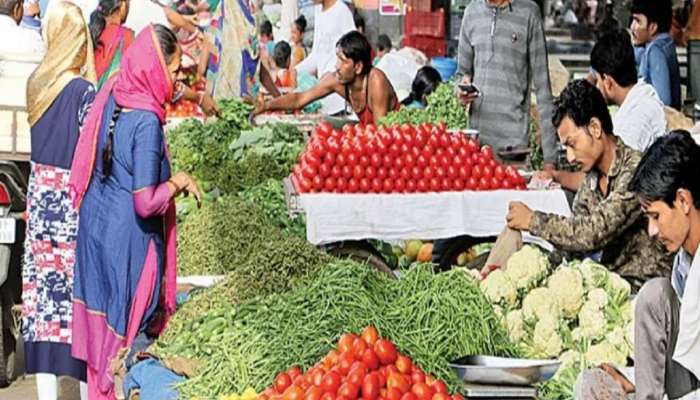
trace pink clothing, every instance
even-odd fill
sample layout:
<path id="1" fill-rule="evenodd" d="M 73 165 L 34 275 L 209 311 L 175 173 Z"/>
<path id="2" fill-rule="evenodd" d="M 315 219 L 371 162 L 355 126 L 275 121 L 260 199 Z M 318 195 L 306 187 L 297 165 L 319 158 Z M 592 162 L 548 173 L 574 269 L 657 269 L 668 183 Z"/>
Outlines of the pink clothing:
<path id="1" fill-rule="evenodd" d="M 155 215 L 164 216 L 170 205 L 170 200 L 172 196 L 170 189 L 166 182 L 155 187 L 147 187 L 133 194 L 136 214 L 143 218 L 148 218 Z"/>

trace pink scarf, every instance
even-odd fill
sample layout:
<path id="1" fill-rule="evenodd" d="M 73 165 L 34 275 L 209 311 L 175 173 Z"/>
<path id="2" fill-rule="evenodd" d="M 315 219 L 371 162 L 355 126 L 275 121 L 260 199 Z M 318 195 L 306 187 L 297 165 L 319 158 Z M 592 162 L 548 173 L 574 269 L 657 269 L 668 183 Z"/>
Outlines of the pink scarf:
<path id="1" fill-rule="evenodd" d="M 120 72 L 108 81 L 96 96 L 90 112 L 87 116 L 77 144 L 71 168 L 69 187 L 74 205 L 78 210 L 89 186 L 94 169 L 97 146 L 104 109 L 111 94 L 121 107 L 149 111 L 156 114 L 161 122 L 165 123 L 165 111 L 164 104 L 172 99 L 173 85 L 170 75 L 153 27 L 149 26 L 138 35 L 126 52 L 120 66 Z M 159 332 L 163 330 L 168 318 L 175 311 L 176 301 L 176 217 L 174 200 L 172 200 L 164 217 L 165 229 L 165 275 L 160 303 L 166 314 L 166 318 L 159 323 L 155 330 Z M 167 143 L 165 151 L 168 158 Z"/>

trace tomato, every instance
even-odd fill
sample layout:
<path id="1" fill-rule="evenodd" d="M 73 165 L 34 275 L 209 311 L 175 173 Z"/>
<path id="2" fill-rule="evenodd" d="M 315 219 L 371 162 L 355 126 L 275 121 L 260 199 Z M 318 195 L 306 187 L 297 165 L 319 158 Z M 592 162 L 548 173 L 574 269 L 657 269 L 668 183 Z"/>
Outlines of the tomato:
<path id="1" fill-rule="evenodd" d="M 359 164 L 359 156 L 355 153 L 352 152 L 346 155 L 346 161 L 349 166 L 353 167 Z"/>
<path id="2" fill-rule="evenodd" d="M 425 382 L 425 374 L 417 368 L 414 368 L 413 372 L 411 375 L 411 380 L 414 385 L 417 383 L 421 382 Z"/>
<path id="3" fill-rule="evenodd" d="M 409 149 L 415 146 L 415 137 L 411 134 L 404 134 L 403 137 L 403 141 L 404 143 Z"/>
<path id="4" fill-rule="evenodd" d="M 301 172 L 302 176 L 309 179 L 313 179 L 316 174 L 316 169 L 311 167 L 307 164 L 304 162 L 301 167 Z"/>
<path id="5" fill-rule="evenodd" d="M 450 191 L 454 190 L 452 180 L 446 177 L 441 179 L 441 189 L 444 191 Z"/>
<path id="6" fill-rule="evenodd" d="M 437 178 L 434 177 L 429 180 L 429 186 L 431 191 L 436 192 L 440 191 L 441 189 L 441 181 Z"/>
<path id="7" fill-rule="evenodd" d="M 347 156 L 344 154 L 341 153 L 336 156 L 336 165 L 341 166 L 341 167 L 347 164 Z"/>
<path id="8" fill-rule="evenodd" d="M 437 166 L 439 165 L 438 156 L 436 155 L 432 155 L 429 159 L 429 160 L 428 164 L 433 167 Z"/>
<path id="9" fill-rule="evenodd" d="M 418 180 L 417 187 L 417 191 L 423 193 L 427 192 L 430 190 L 428 180 L 422 178 Z"/>
<path id="10" fill-rule="evenodd" d="M 335 394 L 328 393 L 324 393 L 321 398 L 321 400 L 336 400 L 336 398 Z"/>
<path id="11" fill-rule="evenodd" d="M 364 193 L 369 193 L 371 188 L 370 180 L 367 178 L 362 178 L 359 182 L 359 192 Z"/>
<path id="12" fill-rule="evenodd" d="M 369 157 L 365 155 L 361 155 L 359 158 L 359 165 L 363 167 L 368 167 L 366 166 L 370 165 L 370 159 Z"/>
<path id="13" fill-rule="evenodd" d="M 405 192 L 409 193 L 413 193 L 416 192 L 417 188 L 416 182 L 413 180 L 407 180 L 406 183 L 405 188 Z"/>
<path id="14" fill-rule="evenodd" d="M 345 352 L 340 355 L 338 362 L 339 371 L 341 375 L 347 375 L 354 362 L 354 356 L 351 348 L 350 351 Z"/>
<path id="15" fill-rule="evenodd" d="M 370 180 L 376 177 L 377 176 L 377 172 L 378 170 L 371 166 L 369 166 L 365 169 L 364 174 L 364 176 Z"/>
<path id="16" fill-rule="evenodd" d="M 435 177 L 439 178 L 440 179 L 447 177 L 447 173 L 444 167 L 440 166 L 439 166 L 435 168 Z"/>
<path id="17" fill-rule="evenodd" d="M 519 176 L 519 174 L 517 171 L 513 166 L 510 165 L 505 167 L 505 172 L 507 176 Z"/>
<path id="18" fill-rule="evenodd" d="M 490 180 L 490 189 L 496 190 L 502 188 L 502 181 L 496 178 L 497 177 L 492 177 Z"/>
<path id="19" fill-rule="evenodd" d="M 330 136 L 333 130 L 332 126 L 327 122 L 323 122 L 319 124 L 316 127 L 315 131 L 319 136 L 327 138 L 329 136 Z"/>
<path id="20" fill-rule="evenodd" d="M 479 165 L 484 166 L 489 166 L 490 161 L 485 157 L 483 155 L 479 155 L 477 160 Z"/>
<path id="21" fill-rule="evenodd" d="M 382 140 L 379 140 L 375 143 L 377 155 L 378 154 L 383 154 L 387 151 L 387 147 Z"/>
<path id="22" fill-rule="evenodd" d="M 374 400 L 378 398 L 380 394 L 380 386 L 379 377 L 374 373 L 370 373 L 364 377 L 361 389 L 362 395 L 363 400 Z"/>
<path id="23" fill-rule="evenodd" d="M 474 165 L 472 168 L 471 173 L 471 177 L 478 180 L 483 176 L 483 169 L 481 165 Z"/>
<path id="24" fill-rule="evenodd" d="M 324 392 L 327 393 L 335 394 L 340 386 L 341 381 L 341 377 L 338 373 L 333 371 L 329 371 L 323 376 L 321 387 Z"/>
<path id="25" fill-rule="evenodd" d="M 336 165 L 335 165 L 331 168 L 330 175 L 330 176 L 337 179 L 338 178 L 342 176 L 342 169 L 340 166 Z"/>
<path id="26" fill-rule="evenodd" d="M 435 175 L 435 173 L 432 167 L 430 166 L 426 166 L 423 171 L 423 177 L 428 180 L 432 179 Z"/>
<path id="27" fill-rule="evenodd" d="M 492 159 L 489 159 L 487 165 L 490 166 L 494 171 L 499 165 L 499 164 L 496 160 Z"/>
<path id="28" fill-rule="evenodd" d="M 439 143 L 441 148 L 444 148 L 451 147 L 451 139 L 449 134 L 444 133 L 439 136 Z"/>
<path id="29" fill-rule="evenodd" d="M 301 387 L 296 385 L 291 385 L 283 394 L 282 400 L 300 400 L 304 399 L 304 391 Z"/>
<path id="30" fill-rule="evenodd" d="M 388 176 L 388 172 L 386 168 L 385 167 L 381 167 L 377 169 L 376 173 L 376 177 L 382 180 L 386 179 Z"/>
<path id="31" fill-rule="evenodd" d="M 399 389 L 393 388 L 387 388 L 387 400 L 401 400 L 402 394 Z"/>
<path id="32" fill-rule="evenodd" d="M 472 168 L 467 165 L 463 165 L 457 168 L 457 177 L 463 180 L 464 180 L 468 179 L 471 175 L 471 169 Z"/>
<path id="33" fill-rule="evenodd" d="M 444 393 L 435 393 L 432 398 L 432 400 L 451 400 L 451 398 L 448 394 Z"/>
<path id="34" fill-rule="evenodd" d="M 431 159 L 429 158 L 434 155 L 435 148 L 429 144 L 426 144 L 423 148 L 421 152 L 421 156 L 422 154 L 427 160 Z"/>
<path id="35" fill-rule="evenodd" d="M 315 386 L 320 386 L 322 383 L 325 372 L 321 369 L 320 368 L 318 369 L 313 371 L 311 375 L 311 383 Z"/>
<path id="36" fill-rule="evenodd" d="M 452 189 L 456 191 L 463 191 L 465 188 L 465 184 L 463 180 L 459 178 L 457 178 L 452 181 Z"/>
<path id="37" fill-rule="evenodd" d="M 416 163 L 416 158 L 409 152 L 403 154 L 403 163 L 406 168 L 410 168 L 413 167 Z"/>
<path id="38" fill-rule="evenodd" d="M 350 382 L 346 382 L 341 385 L 337 393 L 340 399 L 341 396 L 351 400 L 357 399 L 359 391 L 359 385 Z"/>
<path id="39" fill-rule="evenodd" d="M 370 156 L 370 163 L 374 168 L 378 168 L 381 167 L 382 163 L 382 157 L 378 154 L 375 153 Z"/>
<path id="40" fill-rule="evenodd" d="M 357 165 L 352 168 L 352 173 L 351 177 L 356 179 L 357 180 L 361 179 L 364 175 L 364 170 L 361 166 Z M 349 168 L 349 166 L 345 166 L 348 168 Z"/>
<path id="41" fill-rule="evenodd" d="M 459 148 L 458 152 L 457 152 L 460 157 L 465 158 L 469 157 L 470 153 L 470 152 L 465 144 L 464 146 Z"/>
<path id="42" fill-rule="evenodd" d="M 390 373 L 387 379 L 387 388 L 389 389 L 394 388 L 398 389 L 401 393 L 405 393 L 409 391 L 410 387 L 409 383 L 404 375 L 399 373 Z"/>
<path id="43" fill-rule="evenodd" d="M 404 192 L 406 187 L 406 183 L 403 177 L 400 177 L 394 181 L 394 191 L 398 193 L 402 193 Z M 401 172 L 405 171 L 405 169 L 402 169 Z"/>
<path id="44" fill-rule="evenodd" d="M 301 192 L 303 193 L 307 193 L 311 191 L 312 189 L 312 183 L 310 179 L 303 177 L 300 181 L 299 183 Z"/>
<path id="45" fill-rule="evenodd" d="M 323 394 L 323 392 L 321 388 L 317 386 L 311 386 L 306 392 L 304 398 L 304 400 L 320 400 Z"/>
<path id="46" fill-rule="evenodd" d="M 376 342 L 374 349 L 380 362 L 384 365 L 392 364 L 396 361 L 397 357 L 397 352 L 395 347 L 393 343 L 387 340 L 381 339 Z"/>
<path id="47" fill-rule="evenodd" d="M 415 140 L 414 142 L 416 147 L 424 147 L 428 140 L 428 136 L 426 135 L 425 131 L 421 129 L 416 133 Z"/>
<path id="48" fill-rule="evenodd" d="M 487 165 L 482 167 L 482 176 L 488 179 L 492 178 L 493 176 L 493 169 L 489 166 Z"/>
<path id="49" fill-rule="evenodd" d="M 396 157 L 400 155 L 401 154 L 401 150 L 400 145 L 399 145 L 396 143 L 392 143 L 390 147 L 389 145 L 389 154 L 394 157 Z"/>
<path id="50" fill-rule="evenodd" d="M 485 156 L 488 159 L 493 159 L 493 151 L 491 147 L 489 146 L 483 146 L 481 150 L 481 154 Z"/>
<path id="51" fill-rule="evenodd" d="M 413 364 L 410 358 L 409 358 L 404 355 L 398 355 L 395 365 L 399 372 L 403 374 L 409 374 L 411 373 L 413 368 Z"/>
<path id="52" fill-rule="evenodd" d="M 313 179 L 312 182 L 313 186 L 313 190 L 318 191 L 322 190 L 324 186 L 324 181 L 320 176 L 316 175 Z"/>
<path id="53" fill-rule="evenodd" d="M 466 190 L 477 190 L 478 186 L 478 180 L 473 176 L 472 176 L 468 178 L 466 183 L 465 186 Z"/>
<path id="54" fill-rule="evenodd" d="M 394 184 L 393 179 L 389 178 L 388 178 L 383 181 L 383 192 L 386 193 L 392 193 L 394 190 Z"/>
<path id="55" fill-rule="evenodd" d="M 388 178 L 395 180 L 399 178 L 400 176 L 399 170 L 397 168 L 393 167 L 388 170 Z"/>
<path id="56" fill-rule="evenodd" d="M 456 392 L 453 396 L 452 394 L 452 400 L 464 400 L 463 396 L 461 394 L 457 393 Z"/>
<path id="57" fill-rule="evenodd" d="M 342 167 L 342 177 L 346 179 L 349 179 L 353 177 L 354 172 L 352 167 L 348 165 L 346 165 Z"/>
<path id="58" fill-rule="evenodd" d="M 407 393 L 405 393 L 401 398 L 401 400 L 417 400 L 416 396 L 413 393 L 409 392 Z"/>
<path id="59" fill-rule="evenodd" d="M 478 190 L 482 191 L 489 190 L 490 188 L 490 179 L 484 178 L 486 177 L 482 177 L 479 179 Z"/>
<path id="60" fill-rule="evenodd" d="M 292 385 L 292 381 L 290 375 L 285 372 L 281 372 L 283 373 L 279 373 L 275 379 L 274 386 L 276 391 L 280 394 L 284 393 L 286 389 L 290 387 Z"/>
<path id="61" fill-rule="evenodd" d="M 438 148 L 440 145 L 439 135 L 433 132 L 431 132 L 431 134 L 428 138 L 427 144 L 434 148 Z"/>
<path id="62" fill-rule="evenodd" d="M 426 384 L 431 385 L 435 382 L 436 379 L 432 376 L 430 375 L 426 375 Z"/>
<path id="63" fill-rule="evenodd" d="M 381 193 L 383 186 L 383 181 L 380 179 L 375 177 L 375 178 L 372 179 L 371 184 L 371 188 L 373 193 Z"/>
<path id="64" fill-rule="evenodd" d="M 500 165 L 498 165 L 494 170 L 494 177 L 495 177 L 500 180 L 503 180 L 506 176 L 504 168 Z"/>
<path id="65" fill-rule="evenodd" d="M 362 362 L 368 370 L 376 370 L 379 366 L 379 360 L 376 354 L 372 348 L 367 348 L 362 356 Z"/>
<path id="66" fill-rule="evenodd" d="M 404 158 L 400 156 L 394 159 L 394 163 L 392 167 L 397 169 L 398 170 L 403 169 L 405 165 L 404 162 Z"/>
<path id="67" fill-rule="evenodd" d="M 327 177 L 324 182 L 323 189 L 326 192 L 334 192 L 336 188 L 336 180 L 331 177 Z"/>
<path id="68" fill-rule="evenodd" d="M 418 167 L 425 168 L 429 163 L 429 158 L 427 158 L 423 155 L 422 154 L 416 158 L 416 164 Z"/>
<path id="69" fill-rule="evenodd" d="M 436 380 L 431 386 L 432 389 L 437 393 L 442 393 L 446 394 L 448 393 L 446 384 L 442 381 L 440 380 Z"/>
<path id="70" fill-rule="evenodd" d="M 423 177 L 423 167 L 421 167 L 415 166 L 411 168 L 411 174 L 412 178 L 417 179 L 419 179 Z"/>
<path id="71" fill-rule="evenodd" d="M 511 181 L 510 179 L 506 178 L 501 181 L 501 185 L 503 189 L 510 190 L 514 188 L 515 186 Z"/>
<path id="72" fill-rule="evenodd" d="M 412 385 L 411 391 L 415 396 L 417 400 L 431 400 L 435 390 L 423 382 L 419 382 Z"/>
<path id="73" fill-rule="evenodd" d="M 355 357 L 356 360 L 361 361 L 362 357 L 368 346 L 367 344 L 362 337 L 358 337 L 358 338 L 353 345 L 353 353 Z"/>
<path id="74" fill-rule="evenodd" d="M 392 373 L 399 373 L 399 372 L 395 365 L 393 363 L 385 366 L 385 368 L 387 376 Z"/>
<path id="75" fill-rule="evenodd" d="M 406 166 L 406 167 L 403 168 L 399 170 L 399 177 L 405 181 L 410 180 L 408 179 L 412 178 L 411 173 L 412 168 L 410 168 Z"/>

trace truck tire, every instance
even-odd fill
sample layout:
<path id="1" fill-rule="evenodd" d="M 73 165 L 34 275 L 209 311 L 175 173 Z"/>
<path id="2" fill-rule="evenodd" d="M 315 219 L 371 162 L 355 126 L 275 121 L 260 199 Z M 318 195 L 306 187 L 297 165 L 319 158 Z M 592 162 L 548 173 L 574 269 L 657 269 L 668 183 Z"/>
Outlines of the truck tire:
<path id="1" fill-rule="evenodd" d="M 359 262 L 365 263 L 371 267 L 385 274 L 391 278 L 396 280 L 396 277 L 381 255 L 369 244 L 365 242 L 344 242 L 339 244 L 331 246 L 328 250 L 328 253 L 339 258 L 344 258 L 353 260 Z"/>

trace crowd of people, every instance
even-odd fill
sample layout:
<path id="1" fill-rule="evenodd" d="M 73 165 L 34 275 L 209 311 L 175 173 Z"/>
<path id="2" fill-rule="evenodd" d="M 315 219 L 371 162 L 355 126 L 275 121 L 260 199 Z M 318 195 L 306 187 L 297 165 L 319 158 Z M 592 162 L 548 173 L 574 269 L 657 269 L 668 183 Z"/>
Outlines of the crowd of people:
<path id="1" fill-rule="evenodd" d="M 254 113 L 315 107 L 326 114 L 354 115 L 366 125 L 401 107 L 424 108 L 442 79 L 432 66 L 419 68 L 407 97 L 399 98 L 386 74 L 377 66 L 393 47 L 388 35 L 380 35 L 374 48 L 364 33 L 364 21 L 340 0 L 318 0 L 315 6 L 313 43 L 308 52 L 303 43 L 308 21 L 302 16 L 292 19 L 288 40 L 276 41 L 271 22 L 260 22 L 254 6 L 243 0 L 183 0 L 170 7 L 146 0 L 98 0 L 89 11 L 65 0 L 52 0 L 44 10 L 33 0 L 0 0 L 0 34 L 14 39 L 0 41 L 0 54 L 34 54 L 42 58 L 27 84 L 27 108 L 31 134 L 31 172 L 29 180 L 27 234 L 23 272 L 23 331 L 27 372 L 36 374 L 39 400 L 54 400 L 57 396 L 56 376 L 69 375 L 81 381 L 82 399 L 114 399 L 115 391 L 109 364 L 121 348 L 129 348 L 132 355 L 151 344 L 175 310 L 175 197 L 186 191 L 201 199 L 197 183 L 184 171 L 171 171 L 163 128 L 166 121 L 164 104 L 184 98 L 198 103 L 206 115 L 217 115 L 216 99 L 239 97 L 254 103 Z M 473 0 L 464 13 L 459 38 L 456 94 L 470 111 L 470 127 L 479 130 L 481 141 L 495 149 L 527 146 L 532 85 L 537 99 L 544 165 L 535 178 L 554 181 L 576 194 L 570 218 L 543 213 L 516 202 L 510 204 L 506 222 L 511 229 L 531 232 L 553 244 L 557 251 L 596 259 L 628 280 L 637 292 L 635 388 L 613 369 L 605 367 L 584 372 L 576 386 L 580 399 L 622 398 L 634 388 L 638 399 L 680 398 L 698 389 L 700 373 L 700 271 L 693 267 L 700 239 L 700 149 L 687 132 L 671 130 L 665 113 L 681 106 L 680 75 L 675 45 L 668 32 L 672 22 L 670 0 L 632 0 L 630 28 L 602 32 L 590 55 L 591 69 L 588 79 L 571 81 L 558 98 L 552 96 L 543 23 L 537 5 L 529 0 Z M 184 68 L 207 82 L 206 91 L 197 91 L 182 82 Z M 564 171 L 556 165 L 561 144 L 570 163 L 580 167 L 578 172 Z M 612 117 L 608 105 L 620 107 Z M 465 85 L 479 90 L 462 91 Z"/>

